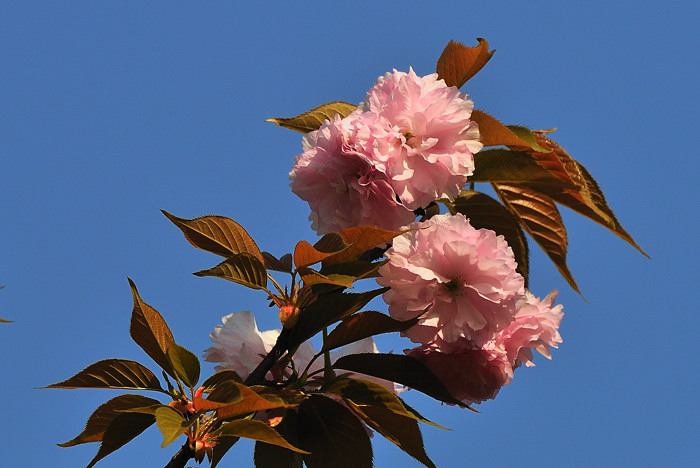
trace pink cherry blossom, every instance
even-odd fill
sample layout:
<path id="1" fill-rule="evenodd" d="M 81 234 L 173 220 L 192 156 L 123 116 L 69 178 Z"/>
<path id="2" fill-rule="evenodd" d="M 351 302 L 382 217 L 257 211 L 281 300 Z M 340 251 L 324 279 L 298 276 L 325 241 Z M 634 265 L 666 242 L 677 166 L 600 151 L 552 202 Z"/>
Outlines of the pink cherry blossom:
<path id="1" fill-rule="evenodd" d="M 387 174 L 391 185 L 400 199 L 408 209 L 413 210 L 424 207 L 437 198 L 455 198 L 474 169 L 474 154 L 482 148 L 477 124 L 470 119 L 474 103 L 455 87 L 449 87 L 435 74 L 419 77 L 411 68 L 408 73 L 395 70 L 380 77 L 368 92 L 365 101 L 360 107 L 362 111 L 380 116 L 373 123 L 372 133 L 377 142 L 374 146 L 373 157 L 375 164 Z"/>
<path id="2" fill-rule="evenodd" d="M 376 120 L 376 116 L 356 112 L 344 119 L 336 118 L 323 124 L 318 131 L 307 134 L 303 139 L 304 152 L 296 157 L 290 176 L 292 192 L 310 204 L 312 227 L 319 235 L 361 225 L 371 225 L 392 230 L 398 229 L 416 219 L 414 213 L 399 202 L 386 174 L 376 167 L 370 158 L 364 145 L 373 145 L 374 139 L 371 133 L 371 120 Z"/>
<path id="3" fill-rule="evenodd" d="M 497 236 L 493 231 L 473 228 L 463 214 L 435 216 L 425 223 L 411 225 L 415 230 L 394 239 L 393 245 L 386 253 L 389 261 L 379 269 L 378 284 L 392 288 L 382 296 L 389 307 L 389 314 L 396 319 L 404 320 L 420 317 L 418 324 L 405 332 L 412 341 L 425 344 L 438 339 L 448 343 L 466 339 L 477 347 L 492 339 L 494 334 L 511 323 L 516 311 L 516 301 L 524 292 L 524 279 L 515 269 L 516 264 L 512 251 L 502 236 Z"/>

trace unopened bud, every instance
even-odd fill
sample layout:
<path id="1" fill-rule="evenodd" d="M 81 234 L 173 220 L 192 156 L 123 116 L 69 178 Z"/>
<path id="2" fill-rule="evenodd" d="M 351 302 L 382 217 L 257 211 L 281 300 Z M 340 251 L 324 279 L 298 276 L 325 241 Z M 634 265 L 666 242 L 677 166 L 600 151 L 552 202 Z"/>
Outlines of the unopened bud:
<path id="1" fill-rule="evenodd" d="M 284 305 L 280 307 L 279 317 L 281 323 L 284 328 L 292 328 L 297 322 L 300 310 L 299 307 L 292 305 Z"/>

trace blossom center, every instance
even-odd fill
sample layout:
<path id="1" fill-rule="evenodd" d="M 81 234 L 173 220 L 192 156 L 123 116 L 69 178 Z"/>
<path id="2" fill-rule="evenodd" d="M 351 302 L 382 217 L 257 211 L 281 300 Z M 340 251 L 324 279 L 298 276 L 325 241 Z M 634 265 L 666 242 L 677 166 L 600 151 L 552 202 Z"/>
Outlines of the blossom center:
<path id="1" fill-rule="evenodd" d="M 453 297 L 457 297 L 464 294 L 463 280 L 458 276 L 443 284 L 442 285 L 449 295 Z"/>

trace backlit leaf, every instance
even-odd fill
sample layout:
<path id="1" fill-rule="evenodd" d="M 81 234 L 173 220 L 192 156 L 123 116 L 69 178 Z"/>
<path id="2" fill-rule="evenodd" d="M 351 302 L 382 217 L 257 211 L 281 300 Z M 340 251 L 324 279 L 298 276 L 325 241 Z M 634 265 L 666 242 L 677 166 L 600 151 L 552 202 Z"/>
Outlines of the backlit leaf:
<path id="1" fill-rule="evenodd" d="M 307 133 L 319 129 L 325 120 L 332 120 L 337 114 L 342 118 L 346 117 L 355 110 L 358 106 L 340 101 L 335 101 L 324 104 L 296 117 L 288 118 L 271 118 L 266 121 L 303 133 Z"/>
<path id="2" fill-rule="evenodd" d="M 508 209 L 518 217 L 522 226 L 533 238 L 554 263 L 557 268 L 573 289 L 580 293 L 577 285 L 567 265 L 566 259 L 568 243 L 566 231 L 560 213 L 552 199 L 542 194 L 524 187 L 504 184 L 494 184 L 495 190 Z"/>
<path id="3" fill-rule="evenodd" d="M 526 183 L 534 183 L 540 186 L 550 187 L 554 190 L 573 189 L 573 185 L 562 180 L 540 165 L 531 153 L 524 151 L 515 151 L 504 149 L 491 149 L 478 152 L 475 156 L 475 172 L 467 179 L 471 182 L 491 182 L 515 184 Z"/>
<path id="4" fill-rule="evenodd" d="M 167 351 L 167 355 L 171 363 L 176 374 L 185 385 L 190 388 L 194 388 L 199 380 L 200 370 L 200 362 L 195 354 L 183 347 L 173 342 L 171 342 Z"/>
<path id="5" fill-rule="evenodd" d="M 239 391 L 241 396 L 240 400 L 217 409 L 217 418 L 224 419 L 246 414 L 256 411 L 293 406 L 281 398 L 269 394 L 261 395 L 254 391 L 249 387 L 242 384 L 235 384 Z"/>
<path id="6" fill-rule="evenodd" d="M 241 253 L 247 253 L 255 257 L 264 265 L 264 259 L 257 245 L 252 238 L 240 224 L 226 217 L 213 215 L 200 217 L 193 219 L 185 219 L 177 217 L 165 211 L 162 211 L 183 233 L 188 241 L 196 247 L 224 257 L 229 257 Z"/>
<path id="7" fill-rule="evenodd" d="M 267 286 L 267 272 L 262 262 L 256 257 L 247 253 L 240 253 L 232 256 L 211 269 L 204 270 L 194 273 L 198 277 L 213 276 L 228 280 L 254 289 L 265 289 Z"/>
<path id="8" fill-rule="evenodd" d="M 400 399 L 392 392 L 383 386 L 374 382 L 360 379 L 350 378 L 340 378 L 323 387 L 322 389 L 323 393 L 334 394 L 351 401 L 358 406 L 375 406 L 412 418 L 413 414 L 406 409 Z"/>
<path id="9" fill-rule="evenodd" d="M 243 381 L 239 375 L 235 371 L 227 369 L 215 373 L 205 380 L 202 384 L 208 392 L 223 382 L 230 381 L 241 383 Z"/>
<path id="10" fill-rule="evenodd" d="M 404 385 L 421 392 L 438 400 L 464 407 L 469 407 L 453 397 L 438 378 L 428 370 L 426 366 L 412 357 L 404 355 L 373 353 L 366 353 L 342 356 L 333 363 L 333 369 L 341 369 L 377 377 Z"/>
<path id="11" fill-rule="evenodd" d="M 372 468 L 372 447 L 366 431 L 361 422 L 343 405 L 329 398 L 318 395 L 312 395 L 300 405 L 298 417 L 298 434 L 300 447 L 312 453 L 303 455 L 303 460 L 308 468 Z"/>
<path id="12" fill-rule="evenodd" d="M 167 350 L 170 343 L 174 341 L 172 333 L 161 315 L 154 308 L 142 301 L 137 290 L 135 285 L 131 279 L 128 279 L 132 292 L 134 303 L 131 319 L 130 328 L 130 334 L 133 340 L 165 371 L 172 377 L 175 377 L 175 373 L 167 357 Z"/>
<path id="13" fill-rule="evenodd" d="M 396 231 L 386 230 L 372 226 L 360 226 L 346 229 L 338 233 L 348 247 L 330 256 L 323 260 L 324 266 L 347 262 L 358 258 L 361 254 L 374 247 L 385 243 L 391 240 L 395 237 L 409 231 L 410 230 Z"/>
<path id="14" fill-rule="evenodd" d="M 94 363 L 67 380 L 50 385 L 45 388 L 101 388 L 124 389 L 153 390 L 164 392 L 157 377 L 147 368 L 139 363 L 134 361 L 119 359 L 106 359 Z"/>
<path id="15" fill-rule="evenodd" d="M 97 462 L 111 453 L 117 450 L 136 437 L 155 422 L 155 416 L 141 413 L 121 413 L 112 419 L 105 431 L 103 435 L 100 447 L 96 455 L 87 466 L 87 468 L 93 467 Z"/>
<path id="16" fill-rule="evenodd" d="M 312 265 L 321 261 L 332 255 L 335 252 L 322 252 L 316 249 L 316 248 L 306 241 L 299 241 L 295 247 L 293 258 L 294 258 L 294 263 L 297 268 L 304 266 Z"/>
<path id="17" fill-rule="evenodd" d="M 168 406 L 164 406 L 157 409 L 155 415 L 156 419 L 156 423 L 159 429 L 164 436 L 164 440 L 160 447 L 165 447 L 180 437 L 194 421 L 187 421 L 180 412 Z"/>
<path id="18" fill-rule="evenodd" d="M 223 436 L 230 436 L 241 437 L 255 440 L 282 447 L 286 449 L 301 453 L 308 453 L 303 450 L 292 445 L 281 436 L 272 427 L 261 421 L 245 419 L 239 419 L 226 422 L 214 433 Z"/>
<path id="19" fill-rule="evenodd" d="M 475 109 L 472 112 L 470 119 L 478 124 L 481 141 L 484 147 L 497 146 L 504 146 L 515 147 L 525 149 L 531 146 L 528 142 L 522 139 L 508 127 L 486 112 Z"/>
<path id="20" fill-rule="evenodd" d="M 258 441 L 255 445 L 254 458 L 255 468 L 302 468 L 303 462 L 301 455 L 297 452 L 263 442 Z M 294 411 L 288 411 L 280 423 L 274 428 L 278 433 L 293 446 L 298 446 L 297 427 L 297 413 Z"/>
<path id="21" fill-rule="evenodd" d="M 116 397 L 99 406 L 92 414 L 89 418 L 83 431 L 75 438 L 67 442 L 58 445 L 62 447 L 68 447 L 90 442 L 97 442 L 102 441 L 105 432 L 113 419 L 122 414 L 123 411 L 133 408 L 143 407 L 160 404 L 160 401 L 140 395 L 125 394 Z"/>
<path id="22" fill-rule="evenodd" d="M 528 245 L 524 234 L 520 227 L 518 217 L 497 201 L 483 193 L 465 189 L 455 200 L 453 206 L 455 212 L 461 213 L 466 216 L 473 227 L 479 229 L 483 228 L 493 230 L 499 235 L 503 235 L 506 241 L 513 251 L 517 265 L 516 271 L 524 277 L 527 286 L 529 271 Z"/>
<path id="23" fill-rule="evenodd" d="M 476 38 L 479 44 L 475 47 L 468 47 L 461 43 L 450 41 L 443 51 L 437 63 L 437 71 L 439 78 L 444 79 L 448 86 L 454 86 L 458 88 L 462 86 L 482 68 L 491 58 L 495 51 L 488 52 L 488 44 L 486 40 L 482 38 Z"/>
<path id="24" fill-rule="evenodd" d="M 322 351 L 332 350 L 363 339 L 368 337 L 390 332 L 402 331 L 417 323 L 417 319 L 406 321 L 399 321 L 377 311 L 364 311 L 351 315 L 338 324 L 328 335 L 324 341 L 324 345 Z"/>
<path id="25" fill-rule="evenodd" d="M 266 269 L 288 273 L 292 273 L 292 258 L 291 254 L 286 254 L 278 259 L 274 256 L 268 252 L 261 252 L 264 259 L 264 264 Z"/>
<path id="26" fill-rule="evenodd" d="M 215 468 L 227 452 L 239 439 L 239 437 L 222 437 L 217 437 L 217 443 L 213 449 L 211 464 L 211 468 Z"/>

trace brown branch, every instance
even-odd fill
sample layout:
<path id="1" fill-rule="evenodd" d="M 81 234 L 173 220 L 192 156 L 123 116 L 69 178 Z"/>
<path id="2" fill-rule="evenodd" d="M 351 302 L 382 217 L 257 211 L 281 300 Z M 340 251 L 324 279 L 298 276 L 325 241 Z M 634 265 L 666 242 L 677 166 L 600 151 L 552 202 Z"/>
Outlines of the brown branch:
<path id="1" fill-rule="evenodd" d="M 288 349 L 288 340 L 291 329 L 283 328 L 274 346 L 270 351 L 254 370 L 249 375 L 245 380 L 244 385 L 253 385 L 264 384 L 265 381 L 265 377 L 274 364 L 281 358 Z"/>
<path id="2" fill-rule="evenodd" d="M 189 441 L 186 441 L 180 449 L 172 458 L 165 468 L 185 468 L 186 463 L 192 458 L 194 458 L 195 452 L 190 446 Z"/>

